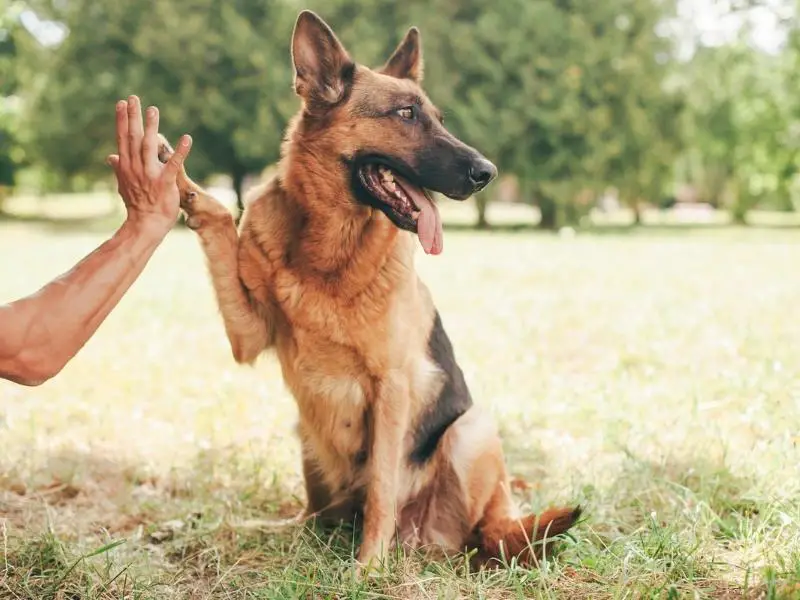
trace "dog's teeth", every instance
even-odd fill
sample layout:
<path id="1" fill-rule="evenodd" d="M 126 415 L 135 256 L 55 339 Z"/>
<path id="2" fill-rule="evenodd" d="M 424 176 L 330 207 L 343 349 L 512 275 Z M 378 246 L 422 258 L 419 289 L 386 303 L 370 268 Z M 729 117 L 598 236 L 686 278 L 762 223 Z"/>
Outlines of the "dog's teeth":
<path id="1" fill-rule="evenodd" d="M 396 186 L 393 180 L 384 180 L 384 186 L 391 192 L 396 193 Z"/>
<path id="2" fill-rule="evenodd" d="M 421 211 L 412 211 L 412 218 L 415 222 L 416 221 L 418 220 L 421 213 Z"/>

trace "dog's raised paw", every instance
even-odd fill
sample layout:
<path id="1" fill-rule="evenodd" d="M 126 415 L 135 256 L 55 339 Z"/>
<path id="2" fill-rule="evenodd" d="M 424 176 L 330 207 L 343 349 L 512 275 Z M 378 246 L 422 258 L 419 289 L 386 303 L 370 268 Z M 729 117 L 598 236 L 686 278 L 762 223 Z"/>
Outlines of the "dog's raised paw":
<path id="1" fill-rule="evenodd" d="M 197 192 L 189 192 L 186 194 L 181 194 L 180 207 L 188 213 L 192 212 L 195 206 L 197 197 Z"/>
<path id="2" fill-rule="evenodd" d="M 159 133 L 158 136 L 158 158 L 161 163 L 167 163 L 174 153 L 174 150 L 166 138 L 163 134 Z"/>
<path id="3" fill-rule="evenodd" d="M 222 204 L 204 191 L 197 185 L 191 181 L 181 169 L 178 179 L 178 186 L 180 194 L 180 207 L 185 213 L 187 227 L 194 230 L 199 230 L 216 221 L 224 221 L 232 216 L 230 211 Z M 166 164 L 174 154 L 174 149 L 164 135 L 159 132 L 158 137 L 158 158 L 161 163 Z"/>
<path id="4" fill-rule="evenodd" d="M 182 191 L 181 196 L 180 205 L 186 216 L 186 226 L 193 230 L 204 229 L 216 223 L 227 223 L 232 217 L 230 210 L 218 201 L 203 191 Z"/>

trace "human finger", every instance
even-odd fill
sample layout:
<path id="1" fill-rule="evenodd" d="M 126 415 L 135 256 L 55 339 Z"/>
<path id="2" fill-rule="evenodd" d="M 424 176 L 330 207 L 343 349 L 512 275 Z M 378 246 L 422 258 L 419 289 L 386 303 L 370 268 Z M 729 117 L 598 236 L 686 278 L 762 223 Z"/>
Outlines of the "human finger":
<path id="1" fill-rule="evenodd" d="M 123 100 L 117 103 L 116 108 L 116 129 L 119 163 L 125 167 L 129 166 L 129 160 L 130 154 L 129 149 L 128 126 L 128 113 L 127 102 Z"/>
<path id="2" fill-rule="evenodd" d="M 133 172 L 138 174 L 143 173 L 142 162 L 142 154 L 141 150 L 144 133 L 142 120 L 140 99 L 137 96 L 133 95 L 128 98 L 128 132 L 130 159 L 130 165 Z"/>
<path id="3" fill-rule="evenodd" d="M 110 154 L 106 159 L 106 163 L 117 173 L 119 169 L 120 161 L 120 156 L 115 154 Z"/>
<path id="4" fill-rule="evenodd" d="M 190 135 L 184 135 L 180 140 L 174 152 L 166 164 L 164 171 L 165 180 L 171 183 L 175 181 L 179 172 L 183 167 L 184 162 L 191 149 L 192 143 L 192 139 Z"/>
<path id="5" fill-rule="evenodd" d="M 144 136 L 142 146 L 142 158 L 146 172 L 151 177 L 157 177 L 160 170 L 160 162 L 158 158 L 158 141 L 159 111 L 154 105 L 147 108 L 145 115 L 145 121 Z"/>

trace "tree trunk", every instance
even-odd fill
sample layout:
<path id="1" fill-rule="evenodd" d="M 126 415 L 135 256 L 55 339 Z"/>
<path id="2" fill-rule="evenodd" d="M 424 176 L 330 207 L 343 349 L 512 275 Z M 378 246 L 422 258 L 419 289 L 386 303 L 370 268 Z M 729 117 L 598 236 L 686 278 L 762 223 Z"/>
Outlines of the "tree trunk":
<path id="1" fill-rule="evenodd" d="M 734 224 L 741 225 L 746 225 L 748 220 L 746 220 L 748 209 L 749 211 L 750 200 L 748 192 L 742 192 L 742 186 L 739 185 L 738 181 L 735 181 L 731 188 L 732 200 L 731 214 Z"/>
<path id="2" fill-rule="evenodd" d="M 789 213 L 796 212 L 796 207 L 793 201 L 791 191 L 786 183 L 782 182 L 778 188 L 778 210 Z"/>
<path id="3" fill-rule="evenodd" d="M 489 229 L 490 227 L 486 217 L 486 213 L 489 200 L 488 196 L 484 193 L 475 196 L 475 200 L 477 211 L 477 217 L 476 228 L 481 229 Z"/>
<path id="4" fill-rule="evenodd" d="M 581 216 L 581 212 L 577 203 L 576 203 L 574 199 L 563 205 L 563 216 L 561 224 L 565 226 L 573 226 L 577 227 L 580 223 Z"/>
<path id="5" fill-rule="evenodd" d="M 631 207 L 633 214 L 633 226 L 640 226 L 642 222 L 641 209 L 638 201 L 633 201 Z"/>
<path id="6" fill-rule="evenodd" d="M 740 225 L 747 225 L 747 210 L 745 206 L 741 203 L 737 202 L 732 211 L 732 219 L 735 224 Z"/>
<path id="7" fill-rule="evenodd" d="M 235 219 L 236 223 L 238 224 L 244 210 L 243 197 L 243 184 L 246 173 L 244 169 L 239 169 L 235 168 L 231 174 L 233 187 L 236 195 L 238 214 Z"/>
<path id="8" fill-rule="evenodd" d="M 556 230 L 558 223 L 558 207 L 554 199 L 539 193 L 538 204 L 540 210 L 541 218 L 538 226 L 540 229 L 551 230 Z"/>

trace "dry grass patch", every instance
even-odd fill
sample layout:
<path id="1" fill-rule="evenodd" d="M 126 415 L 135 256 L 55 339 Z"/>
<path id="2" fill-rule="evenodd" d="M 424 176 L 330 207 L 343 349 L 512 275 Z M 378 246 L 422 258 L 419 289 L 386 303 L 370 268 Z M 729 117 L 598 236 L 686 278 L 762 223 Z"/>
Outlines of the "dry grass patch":
<path id="1" fill-rule="evenodd" d="M 771 231 L 558 237 L 450 232 L 443 257 L 419 257 L 420 270 L 432 289 L 476 400 L 494 413 L 501 425 L 520 501 L 536 510 L 550 503 L 581 502 L 587 515 L 553 562 L 534 572 L 511 566 L 501 572 L 469 573 L 462 558 L 433 563 L 420 556 L 394 556 L 383 575 L 368 583 L 353 580 L 350 567 L 356 541 L 347 529 L 330 537 L 296 526 L 273 532 L 246 526 L 249 521 L 291 516 L 302 503 L 294 404 L 282 384 L 276 361 L 267 356 L 254 368 L 237 367 L 231 358 L 197 244 L 189 232 L 176 230 L 97 336 L 59 378 L 36 390 L 0 384 L 0 598 L 365 598 L 800 598 L 800 382 L 800 321 L 794 318 L 800 281 L 797 267 L 800 233 Z M 103 239 L 98 233 L 56 232 L 44 226 L 0 224 L 0 302 L 27 294 L 71 265 Z"/>

